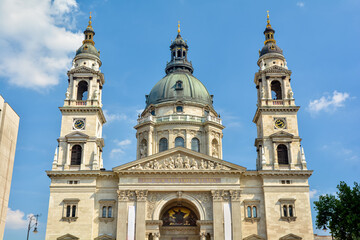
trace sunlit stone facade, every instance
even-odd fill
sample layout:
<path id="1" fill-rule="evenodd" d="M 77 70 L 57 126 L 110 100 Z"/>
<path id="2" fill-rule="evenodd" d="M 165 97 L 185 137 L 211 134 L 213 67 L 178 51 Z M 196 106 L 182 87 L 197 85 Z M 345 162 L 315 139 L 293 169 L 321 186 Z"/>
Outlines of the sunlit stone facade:
<path id="1" fill-rule="evenodd" d="M 224 160 L 222 151 L 223 123 L 213 106 L 213 98 L 202 83 L 194 77 L 192 64 L 188 60 L 188 46 L 181 36 L 180 31 L 170 47 L 171 59 L 165 68 L 166 76 L 157 83 L 146 97 L 146 108 L 140 115 L 136 126 L 137 150 L 137 159 L 109 170 L 103 169 L 102 149 L 105 145 L 102 136 L 102 127 L 106 120 L 103 114 L 101 100 L 104 77 L 98 68 L 102 65 L 93 43 L 94 32 L 89 22 L 83 45 L 77 52 L 72 69 L 68 72 L 69 84 L 64 105 L 60 109 L 63 116 L 59 146 L 55 153 L 52 170 L 46 172 L 51 179 L 48 221 L 46 239 L 113 239 L 122 240 L 129 239 L 175 240 L 242 239 L 251 240 L 266 239 L 270 240 L 313 239 L 313 233 L 310 208 L 308 179 L 313 172 L 308 170 L 298 131 L 297 114 L 299 107 L 295 105 L 294 95 L 290 82 L 291 72 L 281 51 L 274 39 L 274 32 L 269 21 L 264 33 L 266 40 L 258 61 L 259 70 L 254 77 L 258 96 L 257 109 L 254 119 L 258 132 L 255 143 L 257 153 L 256 170 L 250 170 Z"/>

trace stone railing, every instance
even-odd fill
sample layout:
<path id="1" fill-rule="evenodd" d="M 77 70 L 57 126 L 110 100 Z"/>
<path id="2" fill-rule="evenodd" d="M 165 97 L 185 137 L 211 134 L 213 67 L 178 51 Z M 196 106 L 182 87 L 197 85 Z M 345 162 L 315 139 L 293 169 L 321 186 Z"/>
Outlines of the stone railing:
<path id="1" fill-rule="evenodd" d="M 140 118 L 137 120 L 139 125 L 140 124 L 147 122 L 161 123 L 164 122 L 195 122 L 199 123 L 210 122 L 214 122 L 220 124 L 222 124 L 222 120 L 220 118 L 211 116 L 201 117 L 189 115 L 169 115 L 167 116 L 157 117 L 153 116 L 149 116 L 144 118 Z"/>
<path id="2" fill-rule="evenodd" d="M 97 100 L 71 100 L 69 99 L 64 101 L 64 106 L 99 106 L 99 101 Z"/>

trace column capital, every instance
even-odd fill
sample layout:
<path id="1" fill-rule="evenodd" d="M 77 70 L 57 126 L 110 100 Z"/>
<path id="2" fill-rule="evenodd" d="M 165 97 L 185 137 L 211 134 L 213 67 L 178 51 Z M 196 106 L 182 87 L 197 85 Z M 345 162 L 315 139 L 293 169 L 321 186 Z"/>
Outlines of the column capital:
<path id="1" fill-rule="evenodd" d="M 212 198 L 213 196 L 213 201 L 222 201 L 222 199 L 221 190 L 211 190 Z"/>
<path id="2" fill-rule="evenodd" d="M 240 201 L 240 198 L 241 190 L 229 190 L 229 191 L 231 198 L 232 201 Z"/>
<path id="3" fill-rule="evenodd" d="M 137 201 L 146 201 L 147 199 L 148 190 L 136 190 L 135 193 L 136 193 Z"/>
<path id="4" fill-rule="evenodd" d="M 117 191 L 118 195 L 118 201 L 134 201 L 136 198 L 135 191 L 127 190 L 119 190 Z"/>

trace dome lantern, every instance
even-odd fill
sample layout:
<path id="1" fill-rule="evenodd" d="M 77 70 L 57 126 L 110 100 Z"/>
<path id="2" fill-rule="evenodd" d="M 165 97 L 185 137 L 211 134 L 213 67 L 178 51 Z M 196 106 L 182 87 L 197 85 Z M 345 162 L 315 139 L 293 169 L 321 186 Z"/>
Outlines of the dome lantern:
<path id="1" fill-rule="evenodd" d="M 165 70 L 166 74 L 168 74 L 175 71 L 184 71 L 188 72 L 193 73 L 193 68 L 191 62 L 189 62 L 187 58 L 188 46 L 186 41 L 181 37 L 180 30 L 180 22 L 178 22 L 178 28 L 177 32 L 178 32 L 177 36 L 174 41 L 172 41 L 170 46 L 171 56 L 171 61 L 167 63 Z"/>
<path id="2" fill-rule="evenodd" d="M 269 11 L 267 11 L 267 23 L 266 28 L 264 31 L 265 38 L 264 45 L 265 45 L 259 53 L 260 57 L 268 53 L 277 53 L 282 55 L 283 53 L 282 49 L 276 45 L 276 41 L 274 38 L 275 31 L 272 27 L 270 23 L 269 15 Z"/>

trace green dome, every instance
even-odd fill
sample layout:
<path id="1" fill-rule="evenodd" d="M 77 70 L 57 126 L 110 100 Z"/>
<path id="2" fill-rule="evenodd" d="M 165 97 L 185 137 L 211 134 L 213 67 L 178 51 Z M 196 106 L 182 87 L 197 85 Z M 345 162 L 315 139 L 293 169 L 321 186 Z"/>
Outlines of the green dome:
<path id="1" fill-rule="evenodd" d="M 100 53 L 98 51 L 92 44 L 88 43 L 84 43 L 76 52 L 76 56 L 82 53 L 86 53 L 96 55 L 94 56 L 100 57 Z"/>
<path id="2" fill-rule="evenodd" d="M 156 104 L 164 102 L 175 101 L 189 101 L 208 105 L 212 106 L 212 97 L 208 92 L 205 86 L 196 78 L 187 72 L 177 71 L 167 75 L 156 84 L 153 88 L 150 93 L 147 97 L 146 101 L 147 107 L 151 104 Z"/>

